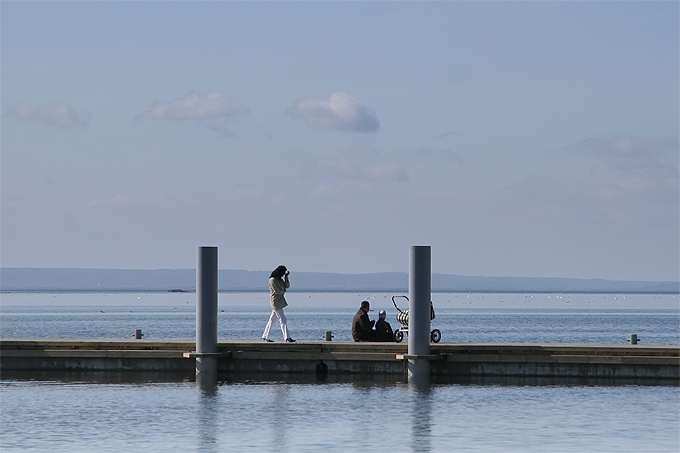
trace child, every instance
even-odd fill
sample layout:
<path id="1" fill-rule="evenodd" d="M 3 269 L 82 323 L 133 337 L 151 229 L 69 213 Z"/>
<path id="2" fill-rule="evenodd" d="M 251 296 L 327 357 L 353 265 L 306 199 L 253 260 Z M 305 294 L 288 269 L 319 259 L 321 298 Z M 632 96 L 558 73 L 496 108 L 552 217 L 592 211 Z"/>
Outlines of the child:
<path id="1" fill-rule="evenodd" d="M 379 314 L 379 318 L 375 324 L 375 341 L 382 342 L 390 342 L 394 341 L 393 332 L 390 324 L 385 320 L 386 316 L 386 312 L 384 310 L 380 310 Z"/>

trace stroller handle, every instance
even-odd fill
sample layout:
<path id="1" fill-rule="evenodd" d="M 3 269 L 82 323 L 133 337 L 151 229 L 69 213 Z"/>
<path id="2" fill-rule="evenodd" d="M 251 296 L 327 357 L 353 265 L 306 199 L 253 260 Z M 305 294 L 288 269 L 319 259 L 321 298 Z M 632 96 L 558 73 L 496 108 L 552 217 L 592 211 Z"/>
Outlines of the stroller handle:
<path id="1" fill-rule="evenodd" d="M 408 301 L 409 301 L 408 297 L 403 295 L 399 296 L 393 296 L 391 297 L 393 304 L 395 307 L 400 313 L 403 312 L 397 305 L 395 299 L 395 297 L 400 297 L 404 298 Z"/>

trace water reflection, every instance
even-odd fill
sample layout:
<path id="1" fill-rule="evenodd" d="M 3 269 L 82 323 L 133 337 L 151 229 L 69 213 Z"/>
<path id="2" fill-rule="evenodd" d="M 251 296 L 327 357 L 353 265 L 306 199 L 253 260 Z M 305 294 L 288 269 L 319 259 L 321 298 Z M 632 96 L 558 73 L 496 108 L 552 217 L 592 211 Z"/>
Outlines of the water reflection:
<path id="1" fill-rule="evenodd" d="M 418 379 L 410 379 L 408 385 L 408 391 L 410 402 L 410 441 L 411 451 L 422 452 L 427 452 L 431 451 L 432 445 L 432 425 L 431 421 L 432 413 L 431 401 L 432 393 L 432 388 L 429 380 L 429 376 L 425 376 Z"/>
<path id="2" fill-rule="evenodd" d="M 180 451 L 213 452 L 237 450 L 246 451 L 380 452 L 517 451 L 532 453 L 551 451 L 637 451 L 680 452 L 679 434 L 678 387 L 641 387 L 633 385 L 591 386 L 579 382 L 562 385 L 533 380 L 512 381 L 487 378 L 459 384 L 433 382 L 432 386 L 400 381 L 373 383 L 370 376 L 328 378 L 337 383 L 317 384 L 314 375 L 294 382 L 244 379 L 228 384 L 221 380 L 218 387 L 187 382 L 145 383 L 140 376 L 113 374 L 109 376 L 75 373 L 42 382 L 28 375 L 21 381 L 0 381 L 1 451 Z"/>
<path id="3" fill-rule="evenodd" d="M 454 385 L 491 386 L 585 386 L 616 387 L 621 386 L 680 387 L 680 381 L 676 378 L 586 377 L 545 377 L 523 376 L 431 376 L 431 383 L 442 386 Z M 177 371 L 145 372 L 111 371 L 82 371 L 62 370 L 58 371 L 32 370 L 2 370 L 0 372 L 0 381 L 48 381 L 68 383 L 119 384 L 141 384 L 190 382 L 195 380 L 194 372 Z M 218 382 L 226 384 L 244 383 L 249 384 L 268 384 L 280 382 L 290 384 L 351 384 L 356 387 L 389 387 L 403 384 L 403 377 L 391 375 L 329 375 L 321 379 L 313 375 L 282 373 L 231 373 L 223 375 L 218 374 Z"/>
<path id="4" fill-rule="evenodd" d="M 198 409 L 198 418 L 197 427 L 198 451 L 205 452 L 217 452 L 217 436 L 218 430 L 217 426 L 218 414 L 218 389 L 216 375 L 208 373 L 199 373 L 196 377 L 196 385 L 199 394 Z"/>
<path id="5" fill-rule="evenodd" d="M 290 385 L 281 383 L 276 385 L 270 386 L 270 390 L 272 398 L 270 411 L 275 415 L 267 418 L 271 421 L 271 451 L 288 451 L 288 444 L 286 434 L 288 427 L 286 424 L 294 420 L 289 420 L 289 415 L 293 412 L 289 406 L 289 397 Z"/>
<path id="6" fill-rule="evenodd" d="M 205 373 L 197 373 L 196 378 L 196 385 L 200 392 L 202 396 L 212 397 L 216 396 L 218 387 L 217 382 L 217 378 L 215 374 Z"/>

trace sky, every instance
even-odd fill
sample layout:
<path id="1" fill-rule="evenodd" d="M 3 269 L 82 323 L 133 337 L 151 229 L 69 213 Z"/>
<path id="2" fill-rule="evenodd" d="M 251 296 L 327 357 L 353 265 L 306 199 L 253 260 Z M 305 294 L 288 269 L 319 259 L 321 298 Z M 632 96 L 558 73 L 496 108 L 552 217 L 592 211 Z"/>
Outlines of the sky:
<path id="1" fill-rule="evenodd" d="M 40 2 L 3 0 L 0 4 L 1 156 L 0 265 L 6 267 L 106 268 L 135 269 L 194 268 L 199 246 L 218 246 L 220 269 L 270 270 L 282 263 L 294 271 L 354 273 L 408 271 L 411 245 L 432 246 L 432 272 L 476 276 L 599 278 L 619 280 L 678 280 L 680 271 L 679 98 L 679 5 L 677 1 L 375 2 L 164 2 Z"/>

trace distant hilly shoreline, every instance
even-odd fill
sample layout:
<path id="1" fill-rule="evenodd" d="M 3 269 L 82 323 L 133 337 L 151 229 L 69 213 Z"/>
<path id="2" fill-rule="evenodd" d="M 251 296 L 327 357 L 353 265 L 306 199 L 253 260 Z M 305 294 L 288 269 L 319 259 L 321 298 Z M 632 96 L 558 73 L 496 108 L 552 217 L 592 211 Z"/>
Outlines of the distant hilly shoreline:
<path id="1" fill-rule="evenodd" d="M 163 269 L 151 270 L 129 269 L 23 268 L 1 268 L 0 273 L 0 291 L 7 292 L 53 291 L 57 292 L 78 291 L 181 291 L 194 292 L 196 285 L 196 271 L 192 269 Z M 599 279 L 464 276 L 432 273 L 432 292 L 439 292 L 578 293 L 582 292 L 607 293 L 644 293 L 673 294 L 680 293 L 680 281 L 622 281 Z M 291 274 L 292 290 L 303 292 L 387 292 L 404 293 L 408 291 L 408 272 L 353 274 L 306 272 L 296 272 Z M 218 291 L 267 291 L 268 271 L 218 270 Z"/>

